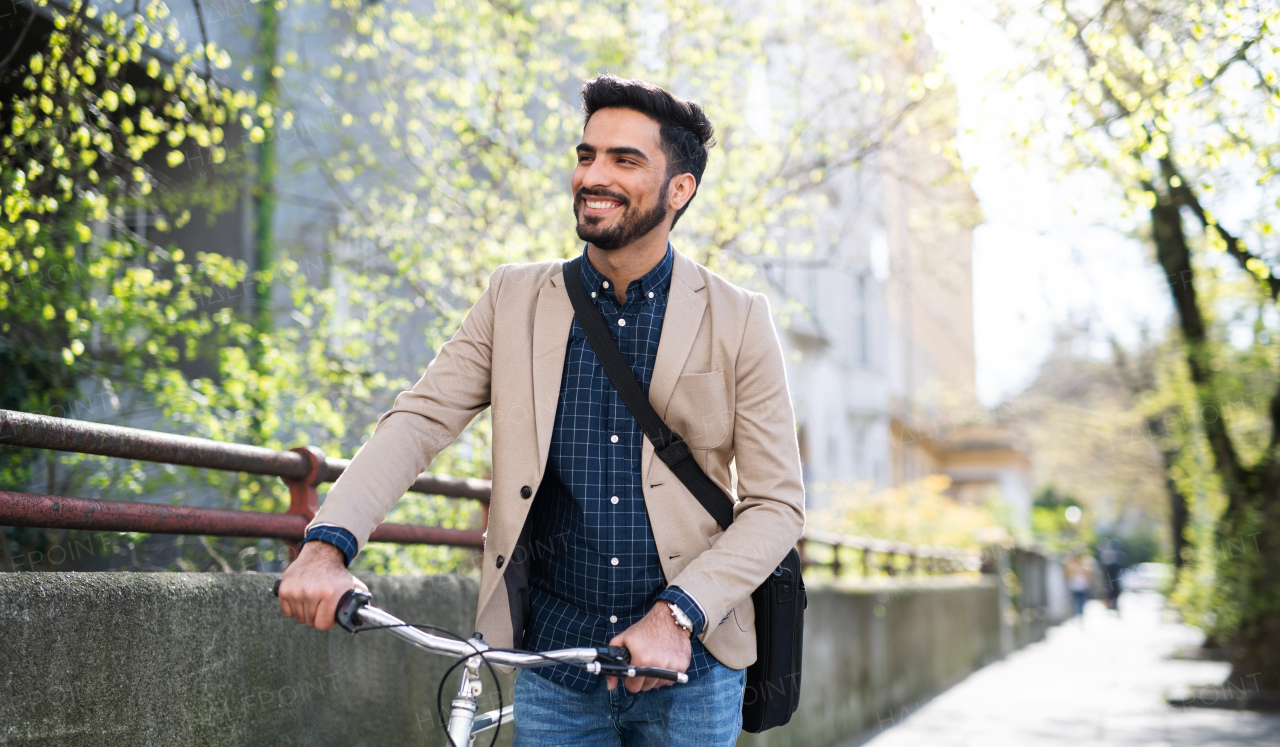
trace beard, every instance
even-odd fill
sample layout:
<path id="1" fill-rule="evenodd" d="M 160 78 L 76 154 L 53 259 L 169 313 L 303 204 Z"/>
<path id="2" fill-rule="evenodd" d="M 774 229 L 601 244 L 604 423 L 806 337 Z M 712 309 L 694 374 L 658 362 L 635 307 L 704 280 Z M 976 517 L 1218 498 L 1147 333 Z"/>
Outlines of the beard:
<path id="1" fill-rule="evenodd" d="M 666 218 L 669 212 L 666 206 L 669 184 L 664 184 L 654 207 L 648 211 L 640 212 L 633 209 L 630 202 L 621 196 L 601 190 L 580 189 L 575 196 L 575 217 L 577 221 L 577 235 L 581 240 L 589 242 L 603 251 L 612 251 L 629 245 L 657 228 Z M 584 205 L 586 196 L 608 197 L 622 201 L 623 213 L 613 227 L 605 228 L 598 225 L 599 218 L 584 218 L 579 212 L 579 206 Z"/>

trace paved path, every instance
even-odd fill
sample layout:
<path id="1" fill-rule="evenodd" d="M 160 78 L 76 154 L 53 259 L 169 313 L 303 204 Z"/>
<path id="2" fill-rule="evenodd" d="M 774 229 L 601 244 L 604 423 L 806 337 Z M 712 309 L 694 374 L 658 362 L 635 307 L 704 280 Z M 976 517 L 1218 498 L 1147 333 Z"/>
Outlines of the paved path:
<path id="1" fill-rule="evenodd" d="M 1175 621 L 1163 607 L 1163 599 L 1153 594 L 1122 595 L 1120 618 L 1092 601 L 1083 620 L 1073 620 L 1050 631 L 1048 639 L 990 665 L 918 709 L 881 715 L 881 731 L 845 747 L 1146 747 L 1193 747 L 1280 746 L 1280 716 L 1211 709 L 1169 707 L 1162 697 L 1189 686 L 1222 683 L 1229 668 L 1223 663 L 1169 660 L 1167 656 L 1175 647 L 1198 644 L 1200 633 Z"/>

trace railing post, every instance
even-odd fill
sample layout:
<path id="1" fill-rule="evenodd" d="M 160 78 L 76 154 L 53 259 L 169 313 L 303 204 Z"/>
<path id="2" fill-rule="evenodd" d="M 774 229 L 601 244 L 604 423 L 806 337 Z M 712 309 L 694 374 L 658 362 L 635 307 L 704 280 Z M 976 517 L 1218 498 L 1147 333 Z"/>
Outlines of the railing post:
<path id="1" fill-rule="evenodd" d="M 286 513 L 302 515 L 308 522 L 313 519 L 318 509 L 318 486 L 322 481 L 321 468 L 325 463 L 326 456 L 321 450 L 313 446 L 291 448 L 291 451 L 302 454 L 308 459 L 310 466 L 307 476 L 301 479 L 281 478 L 290 490 L 290 505 Z M 291 561 L 296 559 L 300 543 L 286 541 L 289 551 Z"/>
<path id="2" fill-rule="evenodd" d="M 871 549 L 869 544 L 863 546 L 862 553 L 863 577 L 868 579 L 871 577 L 872 571 Z"/>
<path id="3" fill-rule="evenodd" d="M 840 576 L 842 568 L 840 557 L 841 544 L 834 542 L 832 546 L 833 550 L 832 565 L 833 577 L 837 578 Z"/>

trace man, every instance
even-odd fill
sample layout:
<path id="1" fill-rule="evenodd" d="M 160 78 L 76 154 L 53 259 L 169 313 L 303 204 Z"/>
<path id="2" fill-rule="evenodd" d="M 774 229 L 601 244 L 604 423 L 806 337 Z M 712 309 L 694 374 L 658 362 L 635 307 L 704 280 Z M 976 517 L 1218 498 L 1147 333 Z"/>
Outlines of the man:
<path id="1" fill-rule="evenodd" d="M 516 744 L 733 745 L 739 733 L 746 667 L 755 659 L 754 612 L 750 595 L 794 544 L 804 526 L 803 490 L 794 423 L 781 351 L 764 297 L 733 286 L 672 249 L 667 236 L 698 190 L 714 129 L 700 107 L 649 84 L 602 75 L 583 85 L 584 130 L 571 185 L 578 237 L 586 242 L 581 279 L 563 275 L 560 262 L 500 266 L 452 340 L 443 346 L 413 390 L 403 392 L 329 493 L 297 558 L 284 573 L 279 598 L 283 614 L 322 630 L 331 627 L 338 598 L 350 588 L 365 588 L 345 567 L 417 475 L 485 407 L 493 407 L 493 486 L 476 625 L 490 645 L 541 650 L 573 646 L 626 645 L 635 664 L 687 671 L 690 683 L 673 686 L 649 678 L 607 683 L 567 665 L 520 672 L 515 693 Z M 564 284 L 582 281 L 607 322 L 621 351 L 660 416 L 689 443 L 700 466 L 726 491 L 736 482 L 735 522 L 724 532 L 655 454 L 604 372 L 576 319 Z"/>

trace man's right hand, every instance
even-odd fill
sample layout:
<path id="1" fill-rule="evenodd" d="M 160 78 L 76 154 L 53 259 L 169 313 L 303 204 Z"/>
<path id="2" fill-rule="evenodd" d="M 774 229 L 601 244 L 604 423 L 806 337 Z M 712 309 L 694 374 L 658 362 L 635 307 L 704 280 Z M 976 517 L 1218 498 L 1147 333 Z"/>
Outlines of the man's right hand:
<path id="1" fill-rule="evenodd" d="M 284 615 L 324 632 L 334 626 L 337 606 L 342 596 L 348 591 L 355 589 L 367 592 L 368 587 L 345 568 L 343 552 L 333 545 L 320 540 L 312 540 L 303 546 L 296 560 L 289 564 L 282 575 L 278 595 L 280 607 Z"/>

